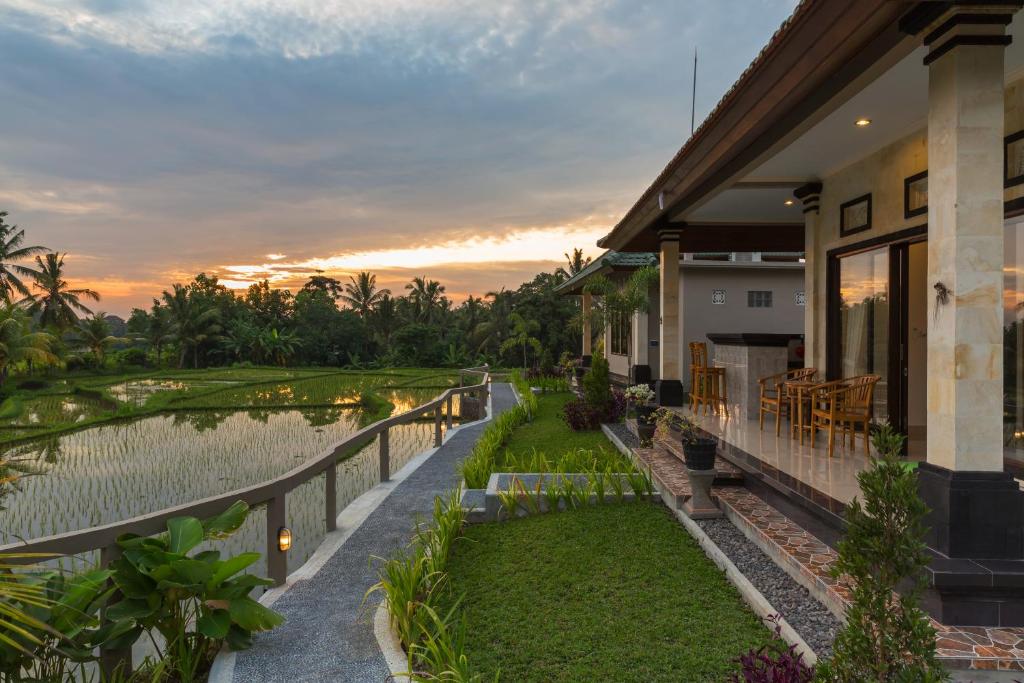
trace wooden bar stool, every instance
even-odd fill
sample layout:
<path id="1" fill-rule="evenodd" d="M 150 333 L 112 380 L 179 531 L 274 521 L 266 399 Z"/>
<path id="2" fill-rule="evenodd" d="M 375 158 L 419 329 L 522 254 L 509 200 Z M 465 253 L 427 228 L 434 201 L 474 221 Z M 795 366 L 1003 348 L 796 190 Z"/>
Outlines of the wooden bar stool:
<path id="1" fill-rule="evenodd" d="M 706 416 L 709 405 L 716 415 L 720 405 L 724 415 L 728 416 L 726 379 L 725 374 L 725 369 L 708 365 L 707 343 L 699 342 L 691 342 L 689 346 L 691 354 L 691 391 L 690 395 L 691 407 L 695 415 L 702 406 Z"/>

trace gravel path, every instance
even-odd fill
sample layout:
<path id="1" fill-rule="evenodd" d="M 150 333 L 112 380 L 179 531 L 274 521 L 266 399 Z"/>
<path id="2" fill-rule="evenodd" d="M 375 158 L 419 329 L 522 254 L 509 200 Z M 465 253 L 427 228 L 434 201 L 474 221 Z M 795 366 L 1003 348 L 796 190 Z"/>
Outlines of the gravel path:
<path id="1" fill-rule="evenodd" d="M 711 539 L 800 635 L 819 657 L 830 656 L 832 643 L 841 625 L 829 610 L 776 564 L 727 519 L 696 520 L 696 522 Z"/>
<path id="2" fill-rule="evenodd" d="M 783 616 L 820 658 L 831 654 L 831 645 L 841 624 L 828 609 L 793 579 L 727 519 L 694 520 L 733 563 Z M 630 449 L 639 447 L 639 441 L 624 423 L 606 425 Z"/>
<path id="3" fill-rule="evenodd" d="M 635 435 L 623 421 L 618 423 L 608 423 L 606 425 L 619 439 L 627 448 L 634 449 L 640 447 L 639 439 Z"/>
<path id="4" fill-rule="evenodd" d="M 311 579 L 297 583 L 274 604 L 274 609 L 285 615 L 287 621 L 274 631 L 256 636 L 253 649 L 238 653 L 233 678 L 236 683 L 338 681 L 388 681 L 390 674 L 374 636 L 372 620 L 379 598 L 373 598 L 362 604 L 366 590 L 378 580 L 371 557 L 386 557 L 408 543 L 416 520 L 430 517 L 434 497 L 458 485 L 457 464 L 468 455 L 480 434 L 489 422 L 460 430 L 414 472 L 396 487 Z M 510 385 L 494 383 L 492 387 L 492 406 L 496 415 L 513 406 L 515 401 Z"/>

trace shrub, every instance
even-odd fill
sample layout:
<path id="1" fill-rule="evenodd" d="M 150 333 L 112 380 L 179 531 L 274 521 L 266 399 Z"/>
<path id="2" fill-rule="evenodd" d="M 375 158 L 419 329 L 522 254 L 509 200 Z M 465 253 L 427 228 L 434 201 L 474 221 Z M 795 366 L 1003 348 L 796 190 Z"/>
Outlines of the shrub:
<path id="1" fill-rule="evenodd" d="M 592 359 L 592 366 L 582 380 L 583 388 L 583 397 L 589 408 L 604 411 L 612 401 L 608 361 L 601 355 L 595 354 Z"/>
<path id="2" fill-rule="evenodd" d="M 135 366 L 144 367 L 148 366 L 148 357 L 146 351 L 140 348 L 129 348 L 119 352 L 115 356 L 115 361 L 118 366 Z"/>
<path id="3" fill-rule="evenodd" d="M 39 379 L 27 379 L 17 383 L 17 388 L 20 390 L 28 390 L 32 391 L 45 389 L 50 387 L 51 385 L 50 381 Z"/>
<path id="4" fill-rule="evenodd" d="M 570 429 L 577 431 L 598 429 L 602 423 L 614 423 L 622 419 L 626 409 L 626 399 L 622 392 L 616 390 L 609 393 L 609 402 L 602 407 L 590 405 L 585 399 L 575 399 L 566 403 L 563 412 L 564 418 Z"/>
<path id="5" fill-rule="evenodd" d="M 736 660 L 741 669 L 740 673 L 735 673 L 730 676 L 729 683 L 810 683 L 814 680 L 815 670 L 803 661 L 803 655 L 797 652 L 795 645 L 786 646 L 781 636 L 781 625 L 776 614 L 768 620 L 774 624 L 775 639 L 757 650 L 752 649 Z"/>
<path id="6" fill-rule="evenodd" d="M 888 424 L 876 432 L 873 442 L 880 456 L 857 476 L 862 496 L 853 500 L 846 508 L 847 534 L 838 547 L 838 558 L 832 570 L 835 577 L 852 579 L 852 601 L 846 612 L 846 625 L 834 641 L 832 658 L 819 667 L 819 680 L 846 683 L 865 681 L 905 681 L 925 682 L 946 680 L 945 672 L 935 657 L 935 632 L 919 605 L 928 559 L 924 542 L 926 506 L 917 494 L 916 473 L 904 467 L 898 459 L 904 438 Z"/>

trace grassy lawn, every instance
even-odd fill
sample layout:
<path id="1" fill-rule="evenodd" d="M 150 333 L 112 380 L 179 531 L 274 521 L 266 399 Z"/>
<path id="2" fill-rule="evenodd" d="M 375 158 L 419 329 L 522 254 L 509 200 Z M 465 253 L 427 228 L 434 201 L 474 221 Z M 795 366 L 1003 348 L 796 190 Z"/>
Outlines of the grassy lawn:
<path id="1" fill-rule="evenodd" d="M 736 667 L 732 660 L 749 648 L 765 643 L 771 636 L 734 589 L 665 508 L 653 503 L 593 506 L 570 512 L 529 517 L 511 522 L 469 526 L 455 547 L 448 568 L 452 588 L 450 601 L 461 596 L 460 609 L 467 619 L 466 653 L 474 667 L 490 680 L 498 670 L 502 681 L 721 681 Z"/>
<path id="2" fill-rule="evenodd" d="M 506 447 L 515 455 L 531 453 L 533 449 L 553 455 L 560 452 L 582 448 L 595 451 L 602 450 L 610 453 L 616 450 L 601 430 L 573 432 L 563 420 L 563 406 L 574 397 L 572 393 L 550 393 L 538 395 L 538 410 L 533 421 L 516 429 Z"/>

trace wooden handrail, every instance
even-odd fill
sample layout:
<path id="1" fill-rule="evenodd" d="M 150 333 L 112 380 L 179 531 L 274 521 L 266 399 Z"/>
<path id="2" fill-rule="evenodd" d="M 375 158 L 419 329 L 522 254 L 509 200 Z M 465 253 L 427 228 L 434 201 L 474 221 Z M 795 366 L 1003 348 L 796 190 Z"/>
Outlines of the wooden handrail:
<path id="1" fill-rule="evenodd" d="M 482 374 L 481 384 L 450 388 L 436 398 L 401 414 L 383 419 L 363 428 L 332 446 L 319 456 L 273 479 L 243 488 L 117 522 L 0 546 L 0 553 L 42 553 L 57 556 L 65 556 L 115 547 L 118 536 L 130 533 L 146 536 L 165 532 L 167 520 L 178 516 L 208 517 L 218 514 L 237 501 L 243 501 L 251 507 L 283 501 L 290 491 L 330 469 L 334 469 L 339 458 L 353 447 L 361 447 L 379 435 L 386 434 L 391 427 L 407 424 L 428 413 L 434 413 L 436 425 L 440 425 L 439 413 L 446 402 L 451 407 L 451 396 L 482 392 L 486 398 L 490 378 L 488 365 L 462 369 L 459 373 L 472 372 Z M 268 555 L 267 560 L 272 579 L 280 585 L 286 578 L 280 566 L 274 571 L 274 558 Z M 276 529 L 271 530 L 268 523 L 267 547 L 276 549 Z M 8 563 L 33 563 L 33 558 L 7 558 Z M 328 531 L 336 514 L 327 509 Z M 383 468 L 385 457 L 381 453 L 382 474 L 386 480 L 390 473 Z M 327 506 L 336 506 L 336 497 L 328 495 Z M 327 485 L 328 492 L 334 487 L 332 482 Z"/>

